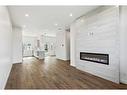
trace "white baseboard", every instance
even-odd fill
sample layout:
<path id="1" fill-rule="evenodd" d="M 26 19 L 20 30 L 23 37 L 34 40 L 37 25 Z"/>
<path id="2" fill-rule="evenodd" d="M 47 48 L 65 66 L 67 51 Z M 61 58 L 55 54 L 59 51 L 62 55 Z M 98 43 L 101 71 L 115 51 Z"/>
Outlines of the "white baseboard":
<path id="1" fill-rule="evenodd" d="M 76 67 L 76 65 L 72 64 L 70 64 L 71 66 Z"/>
<path id="2" fill-rule="evenodd" d="M 18 63 L 22 63 L 22 59 L 19 59 L 13 58 L 12 62 L 13 64 Z"/>
<path id="3" fill-rule="evenodd" d="M 127 80 L 125 79 L 121 79 L 120 82 L 124 84 L 127 84 Z"/>
<path id="4" fill-rule="evenodd" d="M 2 62 L 6 64 L 5 65 L 1 65 L 0 72 L 0 89 L 4 89 L 6 85 L 9 75 L 11 71 L 12 65 L 12 63 L 8 62 Z"/>

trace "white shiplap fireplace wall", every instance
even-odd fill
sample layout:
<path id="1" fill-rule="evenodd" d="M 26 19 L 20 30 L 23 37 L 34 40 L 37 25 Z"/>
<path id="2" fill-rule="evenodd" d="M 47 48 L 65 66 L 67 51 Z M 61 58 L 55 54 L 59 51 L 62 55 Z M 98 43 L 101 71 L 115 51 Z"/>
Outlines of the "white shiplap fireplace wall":
<path id="1" fill-rule="evenodd" d="M 120 60 L 119 51 L 119 33 L 118 29 L 119 13 L 119 8 L 117 7 L 112 6 L 108 7 L 100 7 L 96 9 L 77 19 L 71 26 L 71 52 L 73 52 L 73 54 L 71 56 L 71 65 L 72 65 L 79 69 L 90 73 L 103 78 L 114 82 L 119 83 L 119 58 Z M 81 60 L 80 59 L 80 52 L 100 53 L 109 54 L 109 65 L 100 64 L 92 62 Z"/>

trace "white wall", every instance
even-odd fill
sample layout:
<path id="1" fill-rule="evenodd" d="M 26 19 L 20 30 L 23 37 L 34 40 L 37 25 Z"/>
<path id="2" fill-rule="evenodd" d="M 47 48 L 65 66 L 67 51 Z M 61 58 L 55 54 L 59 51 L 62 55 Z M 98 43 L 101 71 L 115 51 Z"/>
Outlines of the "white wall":
<path id="1" fill-rule="evenodd" d="M 126 83 L 127 85 L 127 6 L 123 6 L 121 7 L 120 8 L 120 27 L 121 41 L 121 48 L 120 51 L 121 49 L 120 58 L 120 80 L 122 83 Z"/>
<path id="2" fill-rule="evenodd" d="M 70 60 L 70 31 L 65 32 L 67 33 L 66 36 L 66 44 L 67 42 L 66 47 L 66 52 L 67 60 Z"/>
<path id="3" fill-rule="evenodd" d="M 70 58 L 70 49 L 68 48 L 70 48 L 69 44 L 70 46 L 69 40 L 70 42 L 69 38 L 70 40 L 69 36 L 69 32 L 65 31 L 59 31 L 58 33 L 57 31 L 56 38 L 56 58 L 64 60 L 69 60 Z"/>
<path id="4" fill-rule="evenodd" d="M 11 58 L 12 54 L 12 28 L 9 16 L 8 11 L 6 7 L 0 7 L 0 89 L 4 89 L 4 88 L 6 84 L 6 82 L 8 78 L 12 65 L 12 56 Z"/>
<path id="5" fill-rule="evenodd" d="M 22 43 L 23 45 L 22 40 L 22 29 L 18 27 L 13 27 L 12 29 L 13 33 L 12 31 L 13 35 L 13 51 L 12 49 L 13 53 L 13 63 L 22 63 L 22 54 L 23 56 L 22 51 Z"/>
<path id="6" fill-rule="evenodd" d="M 70 52 L 72 53 L 71 59 L 73 63 L 70 64 L 74 66 L 79 69 L 90 73 L 101 77 L 112 81 L 118 83 L 119 83 L 119 58 L 120 60 L 119 51 L 119 33 L 118 29 L 119 11 L 117 7 L 101 7 L 97 9 L 88 13 L 75 21 L 72 25 L 71 28 L 71 43 L 71 49 L 73 46 L 73 50 Z M 109 54 L 109 65 L 100 64 L 92 62 L 81 60 L 80 59 L 80 52 L 100 53 Z M 92 34 L 93 32 L 93 36 Z M 75 37 L 72 37 L 73 36 Z M 75 55 L 72 55 L 73 54 Z"/>

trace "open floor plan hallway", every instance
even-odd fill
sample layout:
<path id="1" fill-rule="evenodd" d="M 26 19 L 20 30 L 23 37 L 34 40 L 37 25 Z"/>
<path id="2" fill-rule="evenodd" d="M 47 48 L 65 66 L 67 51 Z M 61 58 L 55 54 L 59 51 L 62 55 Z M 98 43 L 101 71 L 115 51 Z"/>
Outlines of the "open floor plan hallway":
<path id="1" fill-rule="evenodd" d="M 122 89 L 127 88 L 127 85 L 119 84 L 114 83 L 109 81 L 95 76 L 85 72 L 79 70 L 71 66 L 70 65 L 69 61 L 65 61 L 59 60 L 54 57 L 47 57 L 43 60 L 39 60 L 33 57 L 27 57 L 23 59 L 23 63 L 19 64 L 14 64 L 11 71 L 8 81 L 6 85 L 5 89 Z"/>

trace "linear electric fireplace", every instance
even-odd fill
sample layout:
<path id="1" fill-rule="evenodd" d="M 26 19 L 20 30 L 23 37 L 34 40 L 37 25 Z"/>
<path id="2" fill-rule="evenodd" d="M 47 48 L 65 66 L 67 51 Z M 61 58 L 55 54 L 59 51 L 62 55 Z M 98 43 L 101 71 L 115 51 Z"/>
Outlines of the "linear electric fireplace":
<path id="1" fill-rule="evenodd" d="M 109 54 L 93 53 L 81 52 L 80 53 L 80 60 L 84 60 L 93 62 L 98 63 L 109 65 Z"/>

